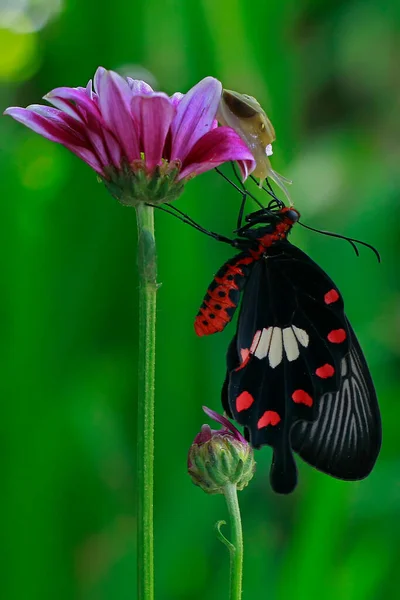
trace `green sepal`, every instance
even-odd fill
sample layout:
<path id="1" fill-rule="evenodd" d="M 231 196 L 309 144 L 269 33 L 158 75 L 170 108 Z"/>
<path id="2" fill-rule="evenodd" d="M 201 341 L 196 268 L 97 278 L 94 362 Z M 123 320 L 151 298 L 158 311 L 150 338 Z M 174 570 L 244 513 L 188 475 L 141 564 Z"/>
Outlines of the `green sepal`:
<path id="1" fill-rule="evenodd" d="M 131 163 L 123 162 L 120 169 L 110 166 L 104 169 L 105 176 L 101 179 L 113 197 L 126 206 L 135 206 L 140 203 L 144 203 L 156 206 L 176 199 L 182 194 L 184 187 L 184 181 L 177 181 L 181 166 L 180 161 L 173 161 L 169 163 L 165 160 L 162 165 L 157 165 L 151 174 L 147 173 L 144 160 L 136 160 Z"/>

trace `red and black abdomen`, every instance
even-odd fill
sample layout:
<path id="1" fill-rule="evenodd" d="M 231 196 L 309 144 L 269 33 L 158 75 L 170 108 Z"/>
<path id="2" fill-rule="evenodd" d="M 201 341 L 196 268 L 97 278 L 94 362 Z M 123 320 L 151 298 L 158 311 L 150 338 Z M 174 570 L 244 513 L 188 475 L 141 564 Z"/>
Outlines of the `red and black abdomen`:
<path id="1" fill-rule="evenodd" d="M 222 331 L 231 320 L 239 303 L 241 292 L 243 290 L 246 280 L 255 261 L 255 258 L 247 252 L 243 252 L 225 263 L 216 274 L 209 287 L 206 295 L 195 320 L 195 330 L 198 336 L 208 335 Z"/>

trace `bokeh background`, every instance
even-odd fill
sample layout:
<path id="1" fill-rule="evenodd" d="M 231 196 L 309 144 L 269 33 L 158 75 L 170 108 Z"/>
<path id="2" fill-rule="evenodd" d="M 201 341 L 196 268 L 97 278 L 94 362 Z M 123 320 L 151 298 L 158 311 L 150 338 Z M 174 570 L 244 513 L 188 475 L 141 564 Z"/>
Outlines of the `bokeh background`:
<path id="1" fill-rule="evenodd" d="M 304 231 L 294 231 L 291 239 L 322 265 L 339 285 L 374 376 L 382 410 L 384 441 L 377 467 L 365 482 L 338 482 L 300 464 L 300 485 L 289 498 L 272 494 L 268 481 L 270 449 L 257 452 L 257 476 L 240 497 L 246 546 L 244 599 L 394 600 L 400 597 L 400 401 L 399 170 L 399 84 L 398 67 L 400 4 L 387 0 L 270 0 L 131 1 L 63 0 L 0 0 L 0 107 L 34 104 L 53 87 L 85 85 L 99 64 L 142 79 L 167 92 L 186 91 L 205 75 L 215 75 L 226 87 L 257 96 L 277 130 L 273 168 L 293 180 L 292 195 L 307 224 L 358 237 L 377 245 L 383 257 L 380 265 L 366 248 L 357 259 L 348 243 Z M 2 388 L 1 445 L 1 597 L 5 600 L 131 600 L 136 597 L 135 534 L 135 462 L 138 311 L 135 213 L 112 199 L 87 166 L 67 150 L 43 139 L 9 118 L 0 119 L 0 167 L 2 244 L 1 341 Z M 186 474 L 186 456 L 189 444 L 203 422 L 202 403 L 219 410 L 219 392 L 224 373 L 225 351 L 234 327 L 211 339 L 196 338 L 192 322 L 213 274 L 232 251 L 168 216 L 157 213 L 159 268 L 156 446 L 156 600 L 212 600 L 228 598 L 228 555 L 214 534 L 214 522 L 227 517 L 223 497 L 209 497 L 193 485 Z M 189 182 L 178 206 L 204 225 L 228 236 L 234 227 L 240 198 L 214 171 Z"/>

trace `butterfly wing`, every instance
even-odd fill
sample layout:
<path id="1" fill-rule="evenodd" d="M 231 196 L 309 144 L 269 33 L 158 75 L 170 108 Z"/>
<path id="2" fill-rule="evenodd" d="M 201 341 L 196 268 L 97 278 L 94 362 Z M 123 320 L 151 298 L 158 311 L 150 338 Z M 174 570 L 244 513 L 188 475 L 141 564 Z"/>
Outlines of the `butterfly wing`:
<path id="1" fill-rule="evenodd" d="M 242 252 L 225 263 L 216 274 L 209 287 L 196 317 L 194 326 L 197 335 L 202 336 L 211 334 L 222 331 L 231 320 L 239 303 L 242 290 L 246 282 L 246 280 L 255 263 L 255 259 L 250 252 Z"/>
<path id="2" fill-rule="evenodd" d="M 249 439 L 255 448 L 268 444 L 273 448 L 273 462 L 271 470 L 271 484 L 274 490 L 281 493 L 290 493 L 297 483 L 296 467 L 292 452 L 291 429 L 299 421 L 312 424 L 320 415 L 319 398 L 335 394 L 341 386 L 343 360 L 348 355 L 352 342 L 352 334 L 345 316 L 340 292 L 326 273 L 303 252 L 285 240 L 269 248 L 264 257 L 254 265 L 245 286 L 236 335 L 228 351 L 228 374 L 223 390 L 223 404 L 228 413 L 247 429 Z M 307 454 L 305 447 L 300 452 Z M 312 451 L 308 454 L 312 461 Z"/>
<path id="3" fill-rule="evenodd" d="M 340 388 L 336 393 L 327 393 L 320 398 L 318 419 L 312 423 L 301 422 L 294 425 L 291 434 L 291 445 L 301 458 L 319 470 L 339 479 L 350 480 L 364 479 L 371 471 L 376 461 L 381 445 L 381 421 L 376 394 L 369 370 L 357 339 L 350 325 L 348 325 L 351 335 L 351 346 L 348 355 L 342 360 Z"/>

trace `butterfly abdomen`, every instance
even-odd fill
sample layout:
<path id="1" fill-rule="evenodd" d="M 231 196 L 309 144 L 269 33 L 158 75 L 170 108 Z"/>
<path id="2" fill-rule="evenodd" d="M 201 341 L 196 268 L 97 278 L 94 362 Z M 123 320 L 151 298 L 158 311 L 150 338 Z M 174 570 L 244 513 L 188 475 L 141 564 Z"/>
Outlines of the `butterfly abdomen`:
<path id="1" fill-rule="evenodd" d="M 251 254 L 246 253 L 242 253 L 227 262 L 219 269 L 209 287 L 205 297 L 195 320 L 195 330 L 198 336 L 209 335 L 223 330 L 227 324 L 231 321 L 240 299 L 240 295 L 255 259 Z"/>

